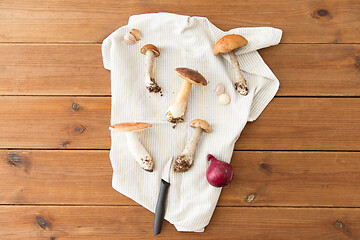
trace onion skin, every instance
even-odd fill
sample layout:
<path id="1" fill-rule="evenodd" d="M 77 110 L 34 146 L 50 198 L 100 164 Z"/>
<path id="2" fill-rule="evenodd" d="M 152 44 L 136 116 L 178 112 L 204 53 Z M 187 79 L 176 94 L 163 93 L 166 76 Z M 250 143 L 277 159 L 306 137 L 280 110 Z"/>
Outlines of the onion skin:
<path id="1" fill-rule="evenodd" d="M 217 160 L 213 155 L 209 154 L 207 156 L 208 161 L 212 161 L 207 171 L 206 176 L 209 183 L 211 185 L 215 187 L 224 187 L 228 185 L 229 185 L 233 178 L 233 169 L 231 165 L 223 161 Z"/>

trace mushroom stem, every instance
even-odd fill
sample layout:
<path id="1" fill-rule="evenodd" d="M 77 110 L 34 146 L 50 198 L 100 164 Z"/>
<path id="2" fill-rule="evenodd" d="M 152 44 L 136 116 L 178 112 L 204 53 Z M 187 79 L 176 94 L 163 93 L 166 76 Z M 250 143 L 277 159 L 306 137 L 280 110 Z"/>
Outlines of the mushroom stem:
<path id="1" fill-rule="evenodd" d="M 177 158 L 175 161 L 174 166 L 174 171 L 177 172 L 184 172 L 186 171 L 192 166 L 194 158 L 194 155 L 203 130 L 200 128 L 195 128 L 195 129 L 189 141 L 182 152 Z"/>
<path id="2" fill-rule="evenodd" d="M 185 147 L 182 153 L 183 154 L 188 154 L 192 159 L 193 157 L 197 147 L 197 145 L 199 141 L 203 131 L 201 128 L 195 128 L 191 137 L 189 140 L 188 144 Z"/>
<path id="3" fill-rule="evenodd" d="M 245 78 L 241 72 L 239 64 L 235 54 L 234 51 L 231 51 L 227 54 L 229 54 L 231 61 L 233 70 L 235 73 L 236 82 L 235 85 L 235 89 L 242 95 L 247 95 L 248 93 L 248 89 Z"/>
<path id="4" fill-rule="evenodd" d="M 183 121 L 183 117 L 185 113 L 187 105 L 188 98 L 191 90 L 192 84 L 189 82 L 184 80 L 179 91 L 176 96 L 169 108 L 167 114 L 167 120 L 174 123 Z"/>
<path id="5" fill-rule="evenodd" d="M 127 136 L 128 144 L 130 150 L 133 156 L 142 168 L 147 171 L 152 172 L 154 167 L 153 160 L 152 162 L 152 158 L 150 155 L 140 142 L 138 137 L 136 133 L 132 132 L 127 132 Z"/>
<path id="6" fill-rule="evenodd" d="M 155 53 L 152 51 L 146 51 L 146 61 L 145 66 L 146 70 L 145 83 L 146 88 L 151 92 L 156 92 L 154 93 L 161 91 L 161 89 L 157 83 L 156 83 L 153 72 L 153 65 L 155 57 Z"/>

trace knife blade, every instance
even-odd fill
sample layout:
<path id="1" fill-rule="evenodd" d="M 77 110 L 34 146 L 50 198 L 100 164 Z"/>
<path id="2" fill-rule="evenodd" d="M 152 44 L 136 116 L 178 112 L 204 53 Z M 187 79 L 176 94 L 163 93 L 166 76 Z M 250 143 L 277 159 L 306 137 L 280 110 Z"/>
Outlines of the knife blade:
<path id="1" fill-rule="evenodd" d="M 173 160 L 173 157 L 171 157 L 166 164 L 164 168 L 162 177 L 161 181 L 160 190 L 156 206 L 155 213 L 154 227 L 154 231 L 153 236 L 160 234 L 164 218 L 165 212 L 166 203 L 167 195 L 170 184 L 170 173 Z"/>

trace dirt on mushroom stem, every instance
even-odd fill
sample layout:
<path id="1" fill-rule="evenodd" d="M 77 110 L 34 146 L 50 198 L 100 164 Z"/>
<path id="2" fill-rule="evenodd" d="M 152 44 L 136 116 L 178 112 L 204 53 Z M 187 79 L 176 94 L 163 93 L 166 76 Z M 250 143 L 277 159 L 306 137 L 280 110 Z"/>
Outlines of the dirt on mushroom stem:
<path id="1" fill-rule="evenodd" d="M 133 156 L 137 162 L 145 171 L 152 172 L 154 167 L 154 163 L 150 154 L 144 147 L 141 142 L 140 142 L 136 132 L 127 132 L 126 137 L 127 135 L 127 140 L 129 149 Z"/>
<path id="2" fill-rule="evenodd" d="M 167 120 L 172 123 L 179 123 L 184 121 L 184 117 L 187 106 L 187 101 L 191 90 L 192 84 L 185 80 L 184 80 L 179 91 L 176 96 L 171 105 L 169 106 L 168 111 L 166 115 Z"/>
<path id="3" fill-rule="evenodd" d="M 146 87 L 150 93 L 151 92 L 157 93 L 160 92 L 162 97 L 162 88 L 156 83 L 154 78 L 150 78 L 151 84 L 150 82 L 150 86 L 146 86 Z"/>
<path id="4" fill-rule="evenodd" d="M 185 154 L 180 154 L 176 159 L 174 163 L 174 171 L 177 172 L 185 172 L 189 170 L 192 165 L 192 161 L 189 161 L 191 160 L 187 158 Z"/>
<path id="5" fill-rule="evenodd" d="M 177 172 L 185 172 L 190 169 L 193 163 L 196 150 L 199 141 L 203 131 L 204 130 L 198 127 L 196 128 L 195 128 L 187 144 L 182 152 L 176 159 L 174 165 L 174 171 Z"/>
<path id="6" fill-rule="evenodd" d="M 238 82 L 235 82 L 237 83 L 234 83 L 235 90 L 239 92 L 239 93 L 243 95 L 247 95 L 248 91 L 248 88 L 245 84 L 245 87 L 242 83 Z"/>
<path id="7" fill-rule="evenodd" d="M 237 59 L 235 54 L 234 51 L 232 51 L 228 53 L 230 57 L 232 65 L 233 70 L 235 74 L 236 81 L 235 86 L 234 84 L 236 90 L 242 95 L 247 95 L 248 93 L 248 89 L 245 78 L 241 72 L 240 66 Z"/>
<path id="8" fill-rule="evenodd" d="M 170 115 L 172 115 L 169 111 L 166 115 L 169 122 L 174 123 L 176 127 L 176 124 L 180 123 L 184 121 L 184 118 L 182 117 L 175 118 Z"/>
<path id="9" fill-rule="evenodd" d="M 149 92 L 158 93 L 159 91 L 162 95 L 162 90 L 160 86 L 156 83 L 154 76 L 153 69 L 154 60 L 156 56 L 157 56 L 153 50 L 147 50 L 145 54 L 146 56 L 145 69 L 146 67 L 145 78 L 145 85 Z"/>

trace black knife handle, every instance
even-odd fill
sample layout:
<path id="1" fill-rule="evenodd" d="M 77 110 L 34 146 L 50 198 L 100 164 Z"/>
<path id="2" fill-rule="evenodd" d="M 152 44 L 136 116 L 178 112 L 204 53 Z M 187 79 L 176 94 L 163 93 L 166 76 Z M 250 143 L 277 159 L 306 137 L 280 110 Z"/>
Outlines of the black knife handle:
<path id="1" fill-rule="evenodd" d="M 162 226 L 165 213 L 166 200 L 167 198 L 168 189 L 170 185 L 171 184 L 167 182 L 162 179 L 161 178 L 161 183 L 160 190 L 157 202 L 155 213 L 154 228 L 154 232 L 153 234 L 154 236 L 160 234 Z"/>

